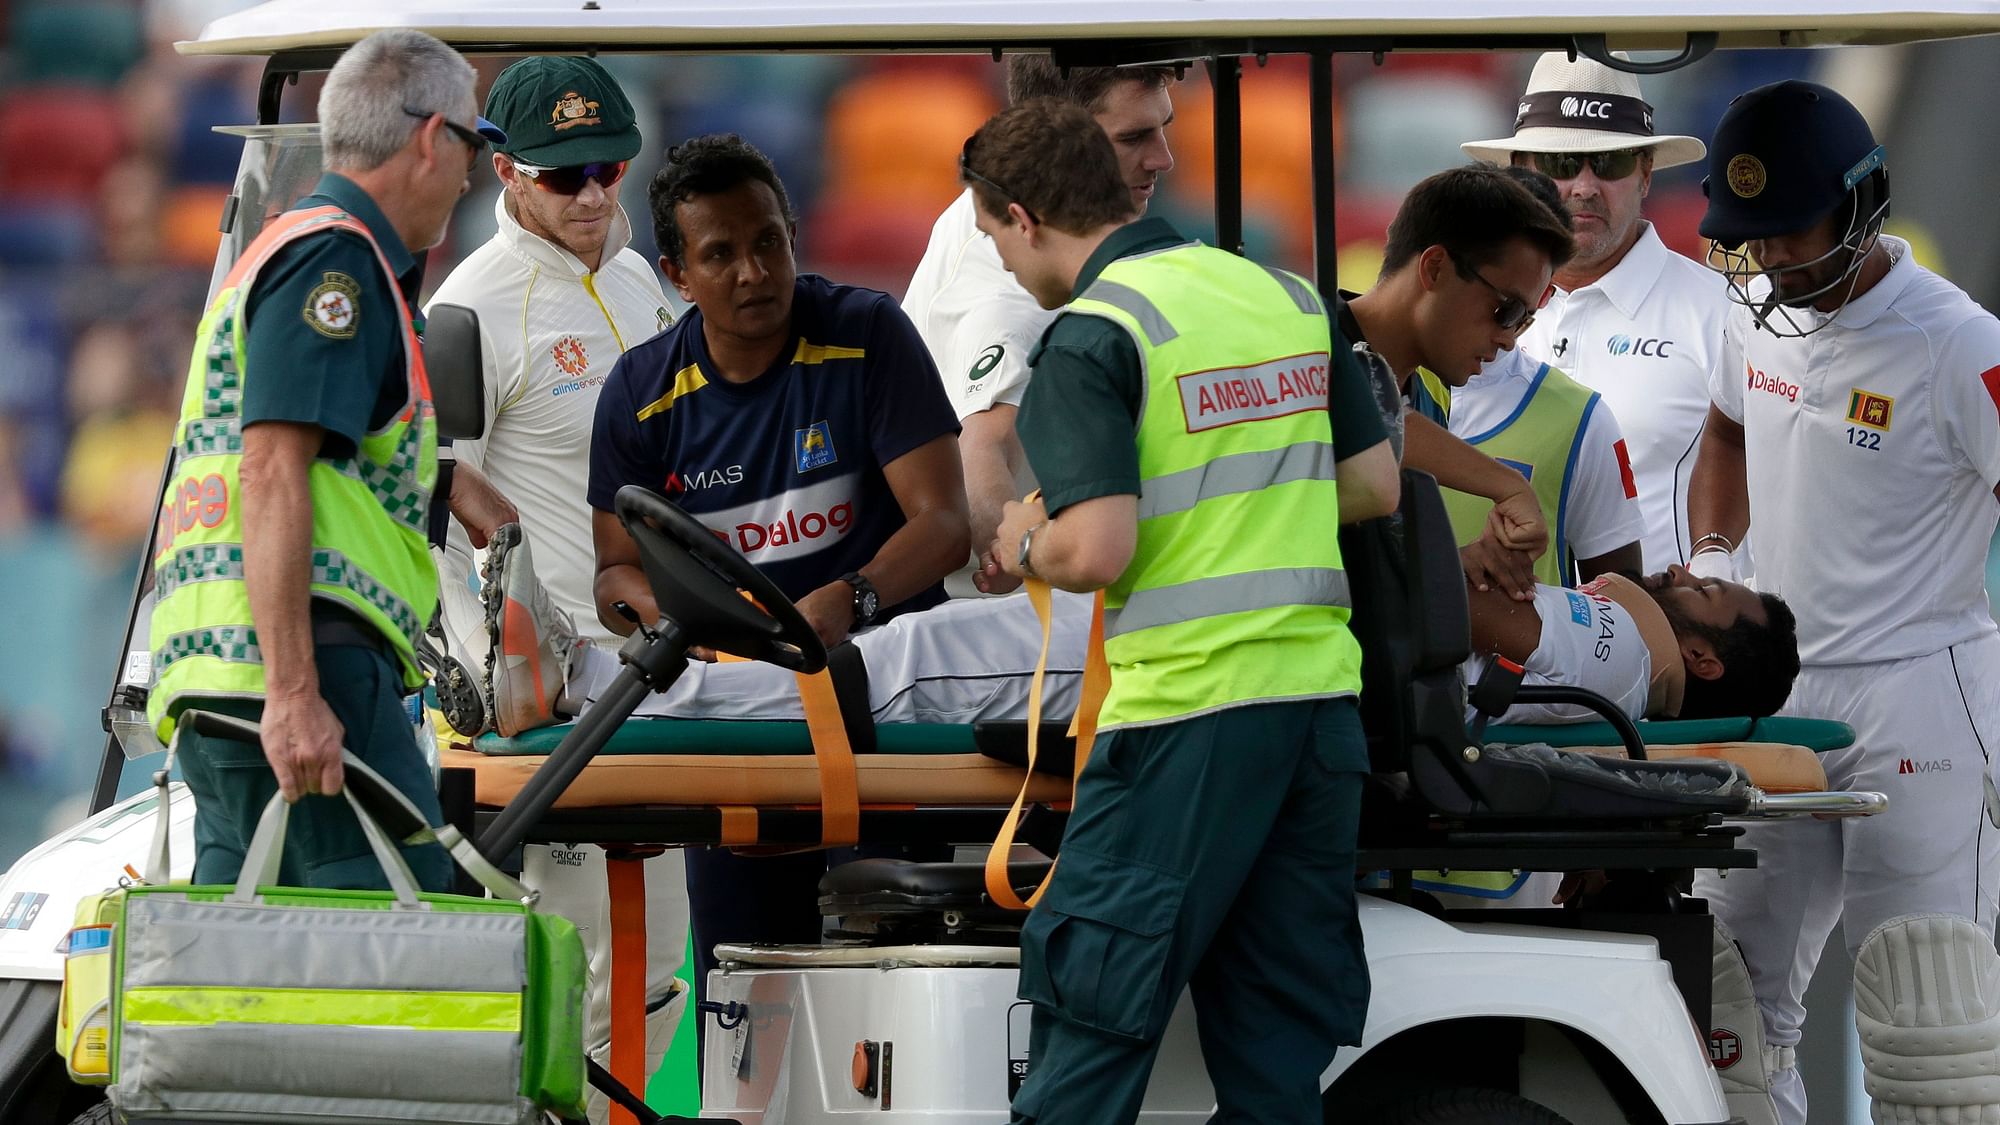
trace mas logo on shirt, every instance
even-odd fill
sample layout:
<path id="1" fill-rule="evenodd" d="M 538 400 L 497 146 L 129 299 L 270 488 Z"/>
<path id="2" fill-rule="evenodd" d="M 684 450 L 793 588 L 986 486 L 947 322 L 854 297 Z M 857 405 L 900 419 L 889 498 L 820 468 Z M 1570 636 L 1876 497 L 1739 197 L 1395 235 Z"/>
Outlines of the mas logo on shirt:
<path id="1" fill-rule="evenodd" d="M 988 376 L 1004 357 L 1005 347 L 1001 344 L 995 344 L 986 348 L 978 355 L 968 371 L 968 381 L 977 382 Z"/>
<path id="2" fill-rule="evenodd" d="M 352 339 L 358 328 L 360 286 L 350 275 L 336 271 L 329 271 L 323 274 L 323 280 L 308 293 L 302 312 L 305 322 L 321 335 L 334 339 Z"/>
<path id="3" fill-rule="evenodd" d="M 1891 428 L 1894 398 L 1855 388 L 1851 390 L 1847 421 L 1885 432 Z"/>
<path id="4" fill-rule="evenodd" d="M 556 341 L 550 351 L 558 368 L 565 374 L 572 377 L 578 377 L 587 369 L 589 361 L 587 351 L 582 341 L 576 335 L 565 335 Z"/>
<path id="5" fill-rule="evenodd" d="M 794 444 L 796 472 L 805 473 L 835 463 L 837 455 L 831 439 L 829 424 L 822 419 L 805 428 L 796 430 Z"/>

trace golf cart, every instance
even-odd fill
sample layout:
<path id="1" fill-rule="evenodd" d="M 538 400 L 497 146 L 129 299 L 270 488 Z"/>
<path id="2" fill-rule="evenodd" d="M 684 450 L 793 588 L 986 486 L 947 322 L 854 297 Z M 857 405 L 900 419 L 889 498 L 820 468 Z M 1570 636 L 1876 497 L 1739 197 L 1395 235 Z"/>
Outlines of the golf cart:
<path id="1" fill-rule="evenodd" d="M 1461 588 L 1421 481 L 1411 481 L 1400 546 L 1377 528 L 1349 552 L 1378 566 L 1369 630 L 1371 747 L 1386 789 L 1364 836 L 1364 861 L 1389 883 L 1362 911 L 1376 993 L 1363 1046 L 1342 1052 L 1326 1076 L 1329 1120 L 1722 1122 L 1731 1118 L 1712 1068 L 1707 1018 L 1708 929 L 1699 907 L 1672 892 L 1686 870 L 1750 866 L 1727 820 L 1792 812 L 1855 813 L 1874 807 L 1865 795 L 1770 799 L 1729 768 L 1611 766 L 1552 752 L 1504 752 L 1466 738 L 1455 675 L 1464 644 Z M 1879 43 L 2000 31 L 2000 3 L 1810 12 L 1804 4 L 1667 3 L 1611 15 L 1582 4 L 1495 2 L 1405 5 L 1393 13 L 1349 0 L 1241 2 L 1221 11 L 1197 0 L 993 7 L 955 0 L 912 8 L 778 2 L 702 10 L 661 3 L 316 4 L 282 0 L 216 21 L 187 51 L 270 55 L 219 268 L 318 171 L 309 129 L 276 125 L 284 86 L 378 26 L 420 26 L 469 51 L 1050 51 L 1063 63 L 1206 62 L 1216 93 L 1216 224 L 1221 245 L 1241 245 L 1240 125 L 1235 94 L 1242 65 L 1270 54 L 1306 54 L 1311 74 L 1320 287 L 1332 289 L 1332 54 L 1342 51 L 1569 48 L 1614 64 L 1612 48 L 1679 50 L 1678 66 L 1717 48 Z M 838 939 L 818 949 L 731 949 L 709 985 L 704 1113 L 746 1121 L 809 1122 L 862 1111 L 885 1118 L 997 1122 L 1026 1067 L 1024 1009 L 1015 1004 L 1010 923 L 960 871 L 874 867 L 836 871 L 821 892 Z M 827 842 L 825 805 L 791 800 L 759 811 L 746 838 L 741 797 L 673 787 L 643 805 L 564 802 L 623 717 L 610 707 L 551 744 L 532 741 L 443 772 L 447 803 L 500 862 L 523 841 L 811 846 Z M 23 923 L 0 932 L 0 1118 L 10 1122 L 64 1122 L 81 1106 L 50 1049 L 59 942 L 77 897 L 115 883 L 145 850 L 150 796 L 115 804 L 124 759 L 116 740 L 107 743 L 90 821 L 29 854 L 0 881 L 0 903 L 18 903 Z M 1623 910 L 1461 915 L 1439 909 L 1410 887 L 1408 872 L 1422 869 L 1632 872 Z M 858 802 L 857 831 L 870 840 L 989 841 L 1007 805 L 984 791 L 963 803 Z M 1185 1010 L 1176 1016 L 1148 1103 L 1147 1120 L 1204 1119 L 1212 1107 Z M 652 690 L 716 599 L 662 594 L 670 620 L 631 652 L 648 670 L 630 691 Z M 1001 729 L 873 733 L 877 756 L 914 734 L 922 757 L 995 760 L 1025 735 Z M 779 758 L 812 755 L 804 732 L 772 732 Z M 1610 739 L 1643 760 L 1643 732 L 1614 724 Z M 1057 776 L 1036 801 L 1058 816 L 1068 788 Z M 713 732 L 683 731 L 666 741 L 699 747 Z"/>

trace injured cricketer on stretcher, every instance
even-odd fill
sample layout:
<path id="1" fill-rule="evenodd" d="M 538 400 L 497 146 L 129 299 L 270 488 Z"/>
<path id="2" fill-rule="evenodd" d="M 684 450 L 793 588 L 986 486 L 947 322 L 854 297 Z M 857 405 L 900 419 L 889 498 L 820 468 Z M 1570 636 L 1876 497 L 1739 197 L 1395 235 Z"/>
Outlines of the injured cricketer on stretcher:
<path id="1" fill-rule="evenodd" d="M 1635 578 L 1606 574 L 1580 590 L 1538 585 L 1530 602 L 1517 601 L 1497 590 L 1469 589 L 1472 655 L 1465 667 L 1468 682 L 1476 682 L 1498 661 L 1520 667 L 1524 683 L 1568 685 L 1609 698 L 1632 719 L 1766 717 L 1782 706 L 1799 666 L 1792 613 L 1782 600 L 1735 583 L 1699 578 L 1676 566 L 1661 574 Z M 1034 670 L 1044 648 L 1044 628 L 1024 593 L 1006 597 L 963 599 L 904 616 L 851 637 L 866 672 L 869 707 L 875 724 L 970 722 L 1025 719 Z M 690 667 L 668 692 L 648 697 L 633 718 L 799 721 L 804 714 L 793 673 L 767 663 L 690 661 Z M 1054 591 L 1047 647 L 1044 713 L 1064 717 L 1075 710 L 1093 609 L 1091 596 Z M 621 667 L 616 654 L 585 646 L 575 651 L 558 709 L 580 714 L 609 685 Z M 1573 705 L 1515 705 L 1498 718 L 1503 723 L 1566 723 L 1596 717 Z"/>

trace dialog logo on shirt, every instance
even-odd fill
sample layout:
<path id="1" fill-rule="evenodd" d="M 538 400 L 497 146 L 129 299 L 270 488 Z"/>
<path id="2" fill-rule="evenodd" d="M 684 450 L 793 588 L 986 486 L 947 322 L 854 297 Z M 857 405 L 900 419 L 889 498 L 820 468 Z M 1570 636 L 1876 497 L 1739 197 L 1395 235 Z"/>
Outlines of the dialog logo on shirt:
<path id="1" fill-rule="evenodd" d="M 1180 376 L 1177 381 L 1188 434 L 1244 422 L 1271 419 L 1327 407 L 1330 356 L 1324 351 L 1277 359 L 1245 367 L 1223 368 Z"/>
<path id="2" fill-rule="evenodd" d="M 853 473 L 737 507 L 695 514 L 718 538 L 733 546 L 758 564 L 782 561 L 815 553 L 840 541 L 855 525 L 853 492 L 858 477 Z"/>
<path id="3" fill-rule="evenodd" d="M 835 463 L 837 456 L 830 434 L 830 427 L 824 419 L 813 423 L 806 428 L 795 430 L 794 444 L 796 471 L 802 474 Z"/>
<path id="4" fill-rule="evenodd" d="M 1755 392 L 1762 392 L 1786 399 L 1790 403 L 1796 404 L 1800 390 L 1799 385 L 1770 375 L 1766 372 L 1754 368 L 1746 363 L 1746 384 L 1749 390 Z"/>
<path id="5" fill-rule="evenodd" d="M 1875 394 L 1858 388 L 1851 389 L 1849 408 L 1846 417 L 1847 421 L 1885 432 L 1890 429 L 1894 402 L 1893 397 Z"/>

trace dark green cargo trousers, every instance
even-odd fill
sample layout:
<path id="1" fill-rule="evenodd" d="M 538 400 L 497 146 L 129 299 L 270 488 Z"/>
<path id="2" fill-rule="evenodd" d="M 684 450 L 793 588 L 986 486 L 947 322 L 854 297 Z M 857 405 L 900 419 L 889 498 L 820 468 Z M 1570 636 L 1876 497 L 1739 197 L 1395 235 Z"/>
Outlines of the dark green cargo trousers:
<path id="1" fill-rule="evenodd" d="M 380 650 L 362 645 L 315 645 L 321 694 L 346 730 L 348 748 L 410 798 L 431 825 L 443 823 L 435 786 L 402 700 L 402 682 L 397 666 Z M 196 885 L 232 884 L 238 878 L 247 845 L 270 798 L 278 792 L 276 778 L 260 747 L 236 740 L 211 738 L 188 729 L 180 734 L 179 753 L 182 775 L 195 799 Z M 303 796 L 290 812 L 280 877 L 281 885 L 320 888 L 386 889 L 387 880 L 345 796 Z M 448 891 L 453 883 L 453 864 L 442 847 L 434 844 L 400 849 L 423 890 Z M 194 700 L 188 705 L 255 721 L 261 714 L 261 704 L 234 700 Z"/>
<path id="2" fill-rule="evenodd" d="M 1158 726 L 1120 729 L 1101 738 L 1082 777 L 1052 885 L 1023 928 L 1020 996 L 1034 1005 L 1027 1078 L 1013 1101 L 1013 1122 L 1040 1125 L 1117 1125 L 1136 1119 L 1165 1025 L 1183 989 L 1191 987 L 1203 1056 L 1218 1099 L 1217 1122 L 1321 1124 L 1320 1078 L 1339 1046 L 1360 1041 L 1370 987 L 1355 902 L 1355 838 L 1366 752 L 1355 702 L 1347 699 L 1248 705 Z"/>

